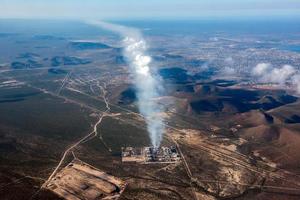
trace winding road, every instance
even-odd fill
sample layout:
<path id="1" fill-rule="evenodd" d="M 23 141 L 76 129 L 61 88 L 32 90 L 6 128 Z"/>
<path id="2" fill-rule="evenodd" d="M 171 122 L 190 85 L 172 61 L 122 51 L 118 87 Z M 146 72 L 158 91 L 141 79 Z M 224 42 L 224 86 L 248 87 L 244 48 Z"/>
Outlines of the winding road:
<path id="1" fill-rule="evenodd" d="M 98 129 L 97 131 L 98 125 L 100 125 L 103 119 L 110 110 L 109 102 L 108 101 L 106 97 L 107 92 L 106 89 L 106 85 L 105 83 L 103 88 L 103 86 L 100 86 L 99 81 L 97 85 L 101 90 L 101 96 L 103 99 L 106 105 L 106 109 L 107 108 L 104 112 L 99 115 L 99 117 L 98 121 L 94 124 L 93 129 L 92 131 L 75 143 L 65 150 L 62 157 L 60 161 L 52 173 L 42 186 L 41 188 L 46 187 L 50 180 L 53 178 L 64 162 L 65 159 L 70 152 L 72 152 L 72 153 L 75 158 L 75 155 L 73 151 L 71 151 L 79 145 L 97 136 L 98 134 Z M 111 151 L 103 140 L 102 136 L 100 134 L 100 138 L 103 144 Z M 63 85 L 65 85 L 65 81 L 63 81 Z M 61 89 L 63 87 L 62 85 Z"/>

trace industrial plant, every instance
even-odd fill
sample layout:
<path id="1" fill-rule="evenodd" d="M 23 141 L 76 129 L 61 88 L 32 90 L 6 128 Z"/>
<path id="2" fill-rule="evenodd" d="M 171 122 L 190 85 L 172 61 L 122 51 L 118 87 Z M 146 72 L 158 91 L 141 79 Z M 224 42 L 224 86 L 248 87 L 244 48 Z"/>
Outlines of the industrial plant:
<path id="1" fill-rule="evenodd" d="M 137 148 L 131 147 L 123 147 L 122 150 L 122 162 L 134 162 L 144 164 L 166 163 L 176 163 L 181 161 L 180 156 L 176 148 L 176 147 L 171 146 L 173 147 L 158 147 L 160 148 L 152 147 L 144 147 L 140 148 L 136 147 Z"/>

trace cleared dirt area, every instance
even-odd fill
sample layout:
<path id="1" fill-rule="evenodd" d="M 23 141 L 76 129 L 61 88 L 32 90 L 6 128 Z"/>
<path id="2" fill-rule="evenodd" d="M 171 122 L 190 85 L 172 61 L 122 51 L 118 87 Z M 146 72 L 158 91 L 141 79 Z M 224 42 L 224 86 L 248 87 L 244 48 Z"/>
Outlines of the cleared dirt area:
<path id="1" fill-rule="evenodd" d="M 52 191 L 67 200 L 88 199 L 118 199 L 120 195 L 124 190 L 126 186 L 125 182 L 120 179 L 110 175 L 91 166 L 78 160 L 74 160 L 54 176 L 45 187 L 47 189 Z"/>

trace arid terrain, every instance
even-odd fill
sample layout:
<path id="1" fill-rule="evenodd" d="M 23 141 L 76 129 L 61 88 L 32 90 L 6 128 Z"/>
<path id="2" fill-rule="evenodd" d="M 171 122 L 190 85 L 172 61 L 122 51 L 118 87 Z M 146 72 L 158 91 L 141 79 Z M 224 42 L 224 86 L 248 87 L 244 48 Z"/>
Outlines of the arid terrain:
<path id="1" fill-rule="evenodd" d="M 99 199 L 109 197 L 117 197 L 124 200 L 170 199 L 201 200 L 227 199 L 246 200 L 295 200 L 300 198 L 300 156 L 298 155 L 300 142 L 300 101 L 296 92 L 281 85 L 266 85 L 254 81 L 247 71 L 261 62 L 287 63 L 299 67 L 300 53 L 270 48 L 284 36 L 274 34 L 272 38 L 266 38 L 264 34 L 241 34 L 231 35 L 227 33 L 214 32 L 197 35 L 192 33 L 181 40 L 182 35 L 154 28 L 145 34 L 146 39 L 152 45 L 149 51 L 157 68 L 155 72 L 161 79 L 164 84 L 164 94 L 153 100 L 163 105 L 168 109 L 159 114 L 164 117 L 165 132 L 161 146 L 175 146 L 180 154 L 180 162 L 144 164 L 131 162 L 122 162 L 122 147 L 146 147 L 150 145 L 145 120 L 138 110 L 136 90 L 119 42 L 119 38 L 111 33 L 71 22 L 72 31 L 65 33 L 35 33 L 25 34 L 1 33 L 0 67 L 0 199 L 10 200 L 35 199 Z M 236 74 L 227 75 L 222 69 L 230 63 L 223 61 L 231 55 L 238 68 Z M 259 39 L 264 39 L 265 47 L 252 45 Z M 297 39 L 285 39 L 291 44 Z M 213 36 L 221 39 L 213 40 Z M 15 50 L 8 52 L 8 48 Z"/>

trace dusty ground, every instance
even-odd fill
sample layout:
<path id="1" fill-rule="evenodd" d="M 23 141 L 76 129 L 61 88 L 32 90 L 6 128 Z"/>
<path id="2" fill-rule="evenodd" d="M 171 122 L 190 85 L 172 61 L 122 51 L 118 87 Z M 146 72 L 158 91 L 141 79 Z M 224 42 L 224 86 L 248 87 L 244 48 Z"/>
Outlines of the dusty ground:
<path id="1" fill-rule="evenodd" d="M 275 164 L 266 158 L 257 159 L 260 157 L 253 159 L 249 156 L 242 154 L 237 150 L 239 146 L 244 144 L 245 140 L 234 140 L 211 138 L 200 131 L 188 129 L 183 129 L 179 130 L 170 130 L 169 134 L 178 144 L 184 156 L 184 158 L 191 173 L 191 178 L 197 191 L 205 191 L 210 197 L 200 197 L 200 199 L 218 198 L 238 198 L 251 191 L 258 191 L 271 192 L 275 191 L 287 194 L 298 195 L 300 186 L 299 179 L 288 172 L 284 171 L 278 171 Z"/>
<path id="2" fill-rule="evenodd" d="M 89 165 L 78 160 L 74 160 L 54 176 L 47 184 L 44 188 L 45 188 L 53 192 L 67 200 L 71 200 L 84 199 L 90 200 L 102 198 L 118 198 L 120 194 L 124 191 L 126 184 L 120 179 L 107 174 Z"/>

